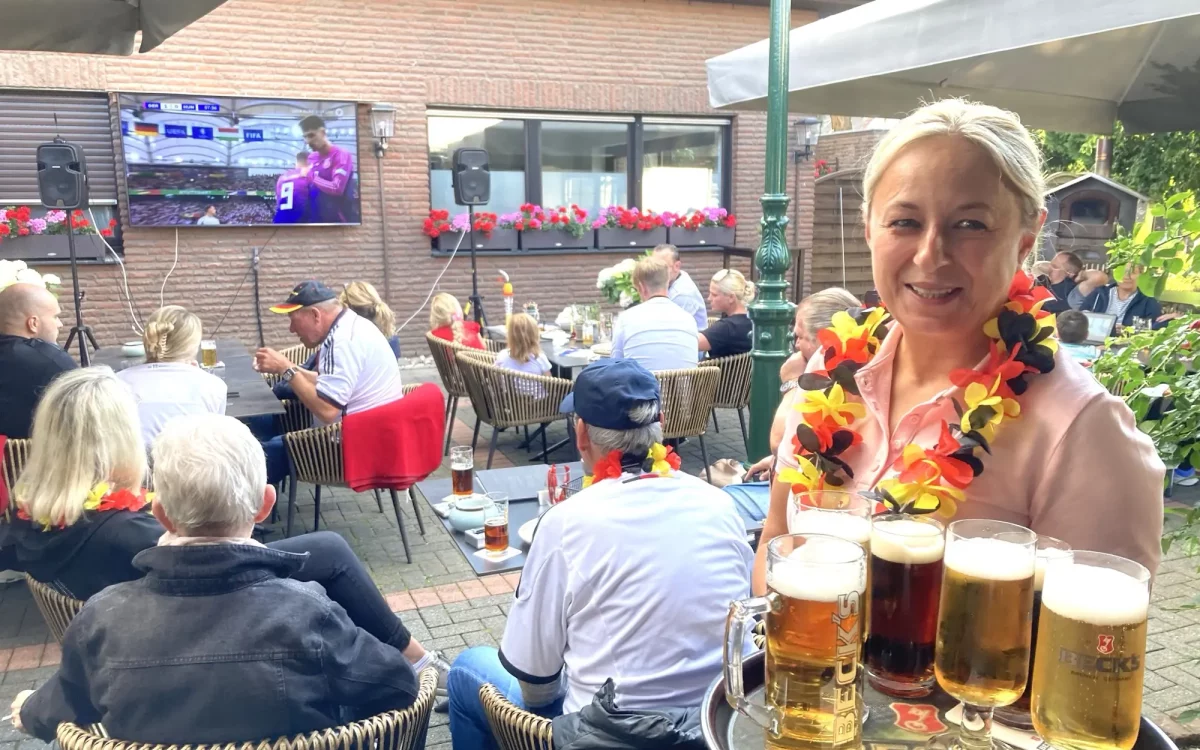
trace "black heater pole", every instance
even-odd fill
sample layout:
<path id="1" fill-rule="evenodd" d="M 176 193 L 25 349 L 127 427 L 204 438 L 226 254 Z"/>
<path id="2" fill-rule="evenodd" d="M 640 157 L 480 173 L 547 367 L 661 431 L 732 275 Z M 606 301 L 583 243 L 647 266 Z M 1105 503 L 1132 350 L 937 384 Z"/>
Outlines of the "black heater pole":
<path id="1" fill-rule="evenodd" d="M 66 351 L 70 349 L 73 339 L 79 337 L 80 361 L 82 366 L 87 368 L 90 364 L 90 357 L 87 344 L 90 342 L 92 349 L 99 349 L 91 329 L 83 323 L 82 308 L 84 293 L 80 290 L 75 240 L 71 212 L 69 211 L 66 219 L 72 281 L 76 322 L 70 332 L 65 347 Z"/>

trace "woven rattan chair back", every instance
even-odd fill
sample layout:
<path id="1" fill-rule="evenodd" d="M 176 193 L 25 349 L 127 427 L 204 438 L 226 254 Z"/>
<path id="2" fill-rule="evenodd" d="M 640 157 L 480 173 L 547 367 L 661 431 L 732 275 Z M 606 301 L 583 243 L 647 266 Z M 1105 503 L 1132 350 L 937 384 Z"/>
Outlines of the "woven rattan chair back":
<path id="1" fill-rule="evenodd" d="M 331 425 L 285 433 L 284 438 L 288 452 L 295 466 L 296 477 L 299 481 L 325 486 L 346 486 L 342 461 L 341 426 L 339 422 Z"/>
<path id="2" fill-rule="evenodd" d="M 658 371 L 654 373 L 660 384 L 664 416 L 663 435 L 664 439 L 699 436 L 704 434 L 714 403 L 722 371 L 712 367 L 698 367 L 689 369 Z"/>
<path id="3" fill-rule="evenodd" d="M 464 397 L 469 395 L 460 370 L 455 358 L 455 353 L 462 350 L 477 351 L 437 337 L 431 333 L 427 333 L 426 338 L 443 387 L 451 397 Z"/>
<path id="4" fill-rule="evenodd" d="M 5 441 L 4 453 L 2 457 L 3 463 L 3 476 L 0 480 L 5 483 L 10 501 L 13 496 L 13 490 L 17 479 L 28 459 L 31 445 L 31 441 L 27 439 L 9 439 Z M 12 502 L 5 511 L 5 517 L 10 516 L 12 511 Z"/>
<path id="5" fill-rule="evenodd" d="M 494 738 L 502 750 L 553 750 L 552 721 L 536 715 L 514 705 L 491 684 L 483 684 L 480 689 L 479 696 Z"/>
<path id="6" fill-rule="evenodd" d="M 749 406 L 753 359 L 750 352 L 741 354 L 702 361 L 700 367 L 716 367 L 720 369 L 721 375 L 714 402 L 714 407 L 739 409 Z"/>
<path id="7" fill-rule="evenodd" d="M 61 644 L 67 628 L 73 619 L 83 607 L 85 602 L 63 595 L 48 585 L 40 582 L 26 574 L 25 579 L 35 602 L 44 620 L 57 642 Z"/>
<path id="8" fill-rule="evenodd" d="M 302 366 L 316 353 L 317 349 L 312 347 L 308 347 L 302 344 L 299 344 L 282 349 L 280 352 L 288 361 L 298 366 Z M 280 379 L 279 374 L 267 373 L 261 373 L 264 379 L 268 385 L 273 387 Z"/>
<path id="9" fill-rule="evenodd" d="M 546 423 L 564 419 L 565 415 L 559 412 L 559 406 L 571 389 L 571 381 L 561 378 L 534 375 L 504 368 L 494 364 L 494 359 L 476 349 L 457 353 L 458 364 L 471 393 L 472 403 L 478 411 L 477 399 L 481 399 L 483 404 L 484 422 L 494 427 L 503 428 Z"/>
<path id="10" fill-rule="evenodd" d="M 419 694 L 414 704 L 401 711 L 389 711 L 358 722 L 291 737 L 214 745 L 195 744 L 161 745 L 113 740 L 100 736 L 71 723 L 63 723 L 58 726 L 57 739 L 63 750 L 413 750 L 426 735 L 437 684 L 436 671 L 427 668 L 419 676 Z"/>

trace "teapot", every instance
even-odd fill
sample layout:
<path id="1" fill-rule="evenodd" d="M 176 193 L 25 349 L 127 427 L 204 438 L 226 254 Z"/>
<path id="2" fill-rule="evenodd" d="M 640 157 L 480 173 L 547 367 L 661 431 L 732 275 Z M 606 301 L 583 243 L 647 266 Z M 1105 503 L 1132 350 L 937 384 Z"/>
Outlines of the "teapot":
<path id="1" fill-rule="evenodd" d="M 484 524 L 486 508 L 492 503 L 485 495 L 475 494 L 470 496 L 454 500 L 447 519 L 452 527 L 459 532 L 465 532 L 471 529 L 481 528 Z"/>

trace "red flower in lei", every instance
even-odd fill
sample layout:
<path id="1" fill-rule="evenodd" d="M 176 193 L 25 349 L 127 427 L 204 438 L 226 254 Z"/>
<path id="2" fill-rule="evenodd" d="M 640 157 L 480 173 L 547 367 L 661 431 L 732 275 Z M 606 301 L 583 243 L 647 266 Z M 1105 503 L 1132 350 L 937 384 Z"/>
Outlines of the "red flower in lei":
<path id="1" fill-rule="evenodd" d="M 99 489 L 108 485 L 104 483 L 95 487 L 84 506 L 85 511 L 102 512 L 118 510 L 141 511 L 151 502 L 154 493 L 148 491 L 143 488 L 135 492 L 126 488 L 115 490 L 105 490 L 96 503 L 93 499 Z M 53 528 L 62 529 L 66 527 L 65 521 L 61 519 L 55 524 L 46 519 L 38 519 L 35 523 L 41 526 L 43 531 L 48 531 Z M 33 521 L 24 507 L 18 507 L 17 518 L 28 521 Z"/>

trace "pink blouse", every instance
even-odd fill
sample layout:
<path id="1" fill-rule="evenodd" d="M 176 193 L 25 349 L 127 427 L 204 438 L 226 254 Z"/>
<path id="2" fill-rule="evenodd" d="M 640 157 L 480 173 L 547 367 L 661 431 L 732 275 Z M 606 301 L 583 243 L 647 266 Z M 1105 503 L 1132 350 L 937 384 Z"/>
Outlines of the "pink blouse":
<path id="1" fill-rule="evenodd" d="M 966 488 L 966 500 L 959 503 L 955 518 L 989 518 L 1011 522 L 1066 541 L 1075 549 L 1101 551 L 1134 559 L 1155 573 L 1161 555 L 1164 467 L 1147 435 L 1137 429 L 1132 412 L 1124 402 L 1108 393 L 1088 371 L 1059 349 L 1052 372 L 1031 377 L 1028 391 L 1019 397 L 1021 417 L 1004 421 L 997 431 L 991 454 L 981 454 L 985 471 Z M 960 390 L 953 386 L 912 409 L 899 420 L 895 434 L 888 435 L 890 396 L 895 354 L 902 331 L 895 325 L 874 359 L 855 374 L 867 415 L 853 426 L 862 436 L 862 443 L 841 455 L 855 472 L 849 488 L 859 490 L 872 489 L 881 478 L 895 473 L 891 467 L 909 442 L 932 448 L 936 444 L 942 421 L 957 419 L 950 396 Z M 802 414 L 792 410 L 777 455 L 780 466 L 796 467 L 791 440 Z M 813 357 L 808 370 L 819 369 L 822 358 Z"/>

